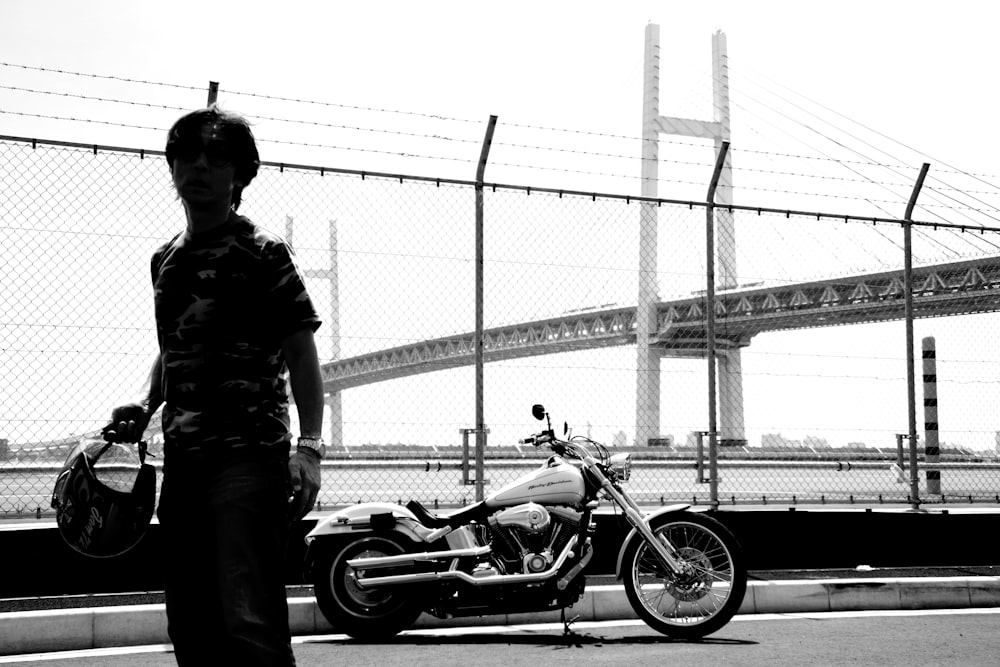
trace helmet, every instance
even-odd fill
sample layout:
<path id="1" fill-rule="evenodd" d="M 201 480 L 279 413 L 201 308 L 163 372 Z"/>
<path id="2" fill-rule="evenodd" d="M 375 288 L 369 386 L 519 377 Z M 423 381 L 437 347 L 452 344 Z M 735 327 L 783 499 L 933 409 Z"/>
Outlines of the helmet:
<path id="1" fill-rule="evenodd" d="M 82 440 L 71 452 L 56 481 L 52 498 L 52 506 L 56 511 L 58 529 L 65 542 L 78 553 L 97 558 L 117 556 L 128 551 L 141 540 L 151 520 L 155 502 L 155 469 L 145 462 L 146 444 L 139 442 L 138 453 L 130 446 L 96 440 Z"/>

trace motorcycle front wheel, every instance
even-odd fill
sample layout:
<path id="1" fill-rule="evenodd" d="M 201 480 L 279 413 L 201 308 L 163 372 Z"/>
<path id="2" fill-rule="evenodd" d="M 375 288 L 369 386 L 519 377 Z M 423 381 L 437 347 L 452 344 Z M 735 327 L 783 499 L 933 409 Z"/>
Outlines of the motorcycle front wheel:
<path id="1" fill-rule="evenodd" d="M 403 540 L 393 535 L 368 534 L 343 541 L 334 541 L 322 546 L 313 568 L 313 583 L 318 605 L 334 629 L 359 639 L 374 640 L 389 638 L 410 627 L 422 612 L 418 596 L 404 589 L 363 589 L 358 585 L 356 574 L 347 561 L 362 557 L 377 557 L 398 555 L 407 552 Z M 383 570 L 383 574 L 392 574 L 387 570 Z"/>
<path id="2" fill-rule="evenodd" d="M 745 594 L 747 574 L 741 549 L 733 534 L 717 520 L 700 513 L 680 512 L 653 518 L 650 526 L 656 538 L 669 543 L 687 566 L 682 574 L 674 573 L 662 562 L 653 549 L 639 534 L 634 535 L 624 549 L 622 564 L 623 583 L 628 600 L 641 619 L 654 629 L 666 635 L 682 639 L 696 639 L 715 632 L 726 624 L 739 610 Z"/>

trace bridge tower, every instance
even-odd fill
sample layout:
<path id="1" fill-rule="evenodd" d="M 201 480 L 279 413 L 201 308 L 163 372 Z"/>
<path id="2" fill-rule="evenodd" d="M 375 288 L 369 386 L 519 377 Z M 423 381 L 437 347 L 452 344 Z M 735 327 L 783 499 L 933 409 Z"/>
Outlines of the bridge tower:
<path id="1" fill-rule="evenodd" d="M 327 279 L 329 285 L 330 311 L 329 318 L 324 321 L 323 326 L 329 333 L 331 341 L 329 356 L 330 362 L 340 359 L 339 286 L 338 273 L 338 249 L 336 219 L 329 221 L 329 266 L 325 269 L 303 269 L 302 273 L 307 278 Z M 326 414 L 330 431 L 328 444 L 331 450 L 338 449 L 344 446 L 343 437 L 342 404 L 340 391 L 331 391 L 325 395 Z M 285 239 L 289 246 L 293 247 L 294 221 L 292 216 L 285 216 Z"/>
<path id="2" fill-rule="evenodd" d="M 641 184 L 641 196 L 658 198 L 658 143 L 660 134 L 672 134 L 713 140 L 717 155 L 723 141 L 730 141 L 730 127 L 727 44 L 725 34 L 718 30 L 713 36 L 713 121 L 707 121 L 661 116 L 659 112 L 659 26 L 651 23 L 646 26 L 645 39 Z M 660 436 L 660 360 L 667 352 L 656 344 L 658 329 L 657 314 L 658 219 L 655 203 L 643 202 L 640 207 L 639 281 L 636 323 L 637 331 L 637 380 L 636 443 L 643 445 Z M 719 368 L 720 444 L 745 444 L 740 346 L 720 346 Z M 721 207 L 716 209 L 717 283 L 719 289 L 734 288 L 738 283 L 735 249 L 735 233 L 733 213 Z M 716 193 L 716 203 L 722 205 L 734 203 L 730 151 L 723 165 Z"/>

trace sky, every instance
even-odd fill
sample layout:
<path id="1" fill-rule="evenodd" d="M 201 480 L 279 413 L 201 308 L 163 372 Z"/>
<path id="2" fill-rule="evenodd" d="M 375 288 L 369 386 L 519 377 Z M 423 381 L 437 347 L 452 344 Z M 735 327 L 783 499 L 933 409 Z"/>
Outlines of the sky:
<path id="1" fill-rule="evenodd" d="M 636 136 L 640 128 L 643 38 L 646 23 L 659 24 L 664 75 L 662 112 L 681 116 L 710 115 L 691 91 L 705 92 L 701 81 L 709 66 L 712 33 L 726 32 L 734 85 L 750 78 L 782 86 L 940 159 L 972 168 L 989 162 L 988 119 L 997 102 L 987 74 L 997 55 L 991 29 L 1000 10 L 979 2 L 919 2 L 842 2 L 825 4 L 789 2 L 620 2 L 612 12 L 604 2 L 509 2 L 500 7 L 464 2 L 286 2 L 278 12 L 270 2 L 67 2 L 48 0 L 4 0 L 0 5 L 0 55 L 6 63 L 200 87 L 219 81 L 224 103 L 229 90 L 477 121 L 497 115 L 500 140 L 507 123 Z M 3 115 L 7 132 L 105 138 L 116 145 L 160 144 L 161 136 L 125 129 Z M 40 98 L 51 113 L 72 109 L 80 116 L 91 110 L 86 103 L 5 92 L 4 110 L 21 111 Z M 68 90 L 81 81 L 31 71 L 28 78 L 39 86 Z M 140 107 L 102 107 L 102 116 L 118 115 L 122 123 L 147 118 Z M 379 118 L 383 127 L 403 129 L 420 119 L 400 114 Z M 168 93 L 177 106 L 198 105 L 203 98 L 176 90 Z M 128 86 L 132 98 L 155 95 L 154 87 Z M 258 134 L 265 137 L 285 129 L 260 122 Z M 6 82 L 17 81 L 18 70 L 4 67 Z M 252 114 L 256 111 L 245 98 L 232 101 Z M 98 89 L 105 81 L 82 80 L 88 90 Z M 158 118 L 164 126 L 177 114 L 169 112 Z M 347 115 L 347 109 L 332 108 L 329 113 Z M 480 146 L 467 146 L 474 158 Z M 738 137 L 746 146 L 753 136 Z"/>
<path id="2" fill-rule="evenodd" d="M 836 2 L 505 2 L 282 2 L 188 2 L 0 0 L 0 135 L 160 150 L 165 129 L 183 110 L 203 106 L 209 81 L 219 82 L 221 103 L 253 117 L 264 160 L 473 180 L 488 117 L 499 117 L 486 178 L 495 182 L 637 195 L 637 138 L 641 131 L 644 33 L 648 22 L 660 26 L 661 114 L 710 120 L 712 105 L 710 71 L 712 34 L 721 29 L 728 41 L 737 203 L 894 217 L 901 215 L 920 164 L 932 163 L 929 188 L 942 188 L 915 219 L 1000 226 L 997 214 L 996 133 L 989 130 L 998 95 L 990 76 L 999 57 L 994 32 L 1000 9 L 982 2 Z M 703 200 L 714 156 L 710 146 L 684 139 L 663 138 L 659 196 Z M 627 396 L 618 416 L 593 419 L 613 433 L 630 420 Z M 944 198 L 953 188 L 976 191 L 959 202 Z M 962 256 L 962 243 L 948 242 L 946 258 Z M 391 429 L 369 437 L 388 440 L 407 437 Z M 792 428 L 808 429 L 808 417 L 787 421 Z M 769 344 L 778 349 L 789 346 L 788 339 L 776 335 Z M 868 174 L 869 162 L 895 165 Z M 974 255 L 989 251 L 989 245 L 964 248 Z M 423 419 L 418 413 L 398 422 Z"/>

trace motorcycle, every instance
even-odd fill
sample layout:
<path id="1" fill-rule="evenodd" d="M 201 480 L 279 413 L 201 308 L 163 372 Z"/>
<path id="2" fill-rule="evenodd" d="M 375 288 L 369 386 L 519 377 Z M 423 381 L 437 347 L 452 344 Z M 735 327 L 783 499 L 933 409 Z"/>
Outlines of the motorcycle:
<path id="1" fill-rule="evenodd" d="M 585 592 L 585 569 L 594 555 L 592 514 L 603 498 L 612 502 L 632 528 L 619 550 L 616 573 L 635 612 L 650 627 L 670 637 L 695 640 L 719 630 L 736 614 L 744 597 L 747 574 L 741 549 L 733 534 L 718 521 L 683 504 L 665 506 L 647 515 L 623 488 L 631 473 L 631 454 L 611 454 L 605 446 L 584 436 L 572 436 L 565 426 L 562 440 L 555 436 L 545 407 L 536 404 L 531 412 L 548 427 L 520 443 L 549 449 L 552 453 L 541 466 L 476 503 L 449 513 L 435 513 L 413 499 L 404 506 L 388 503 L 362 503 L 342 509 L 321 520 L 306 536 L 309 570 L 319 608 L 335 630 L 363 640 L 386 639 L 410 627 L 423 611 L 440 618 L 562 610 L 576 603 Z"/>

